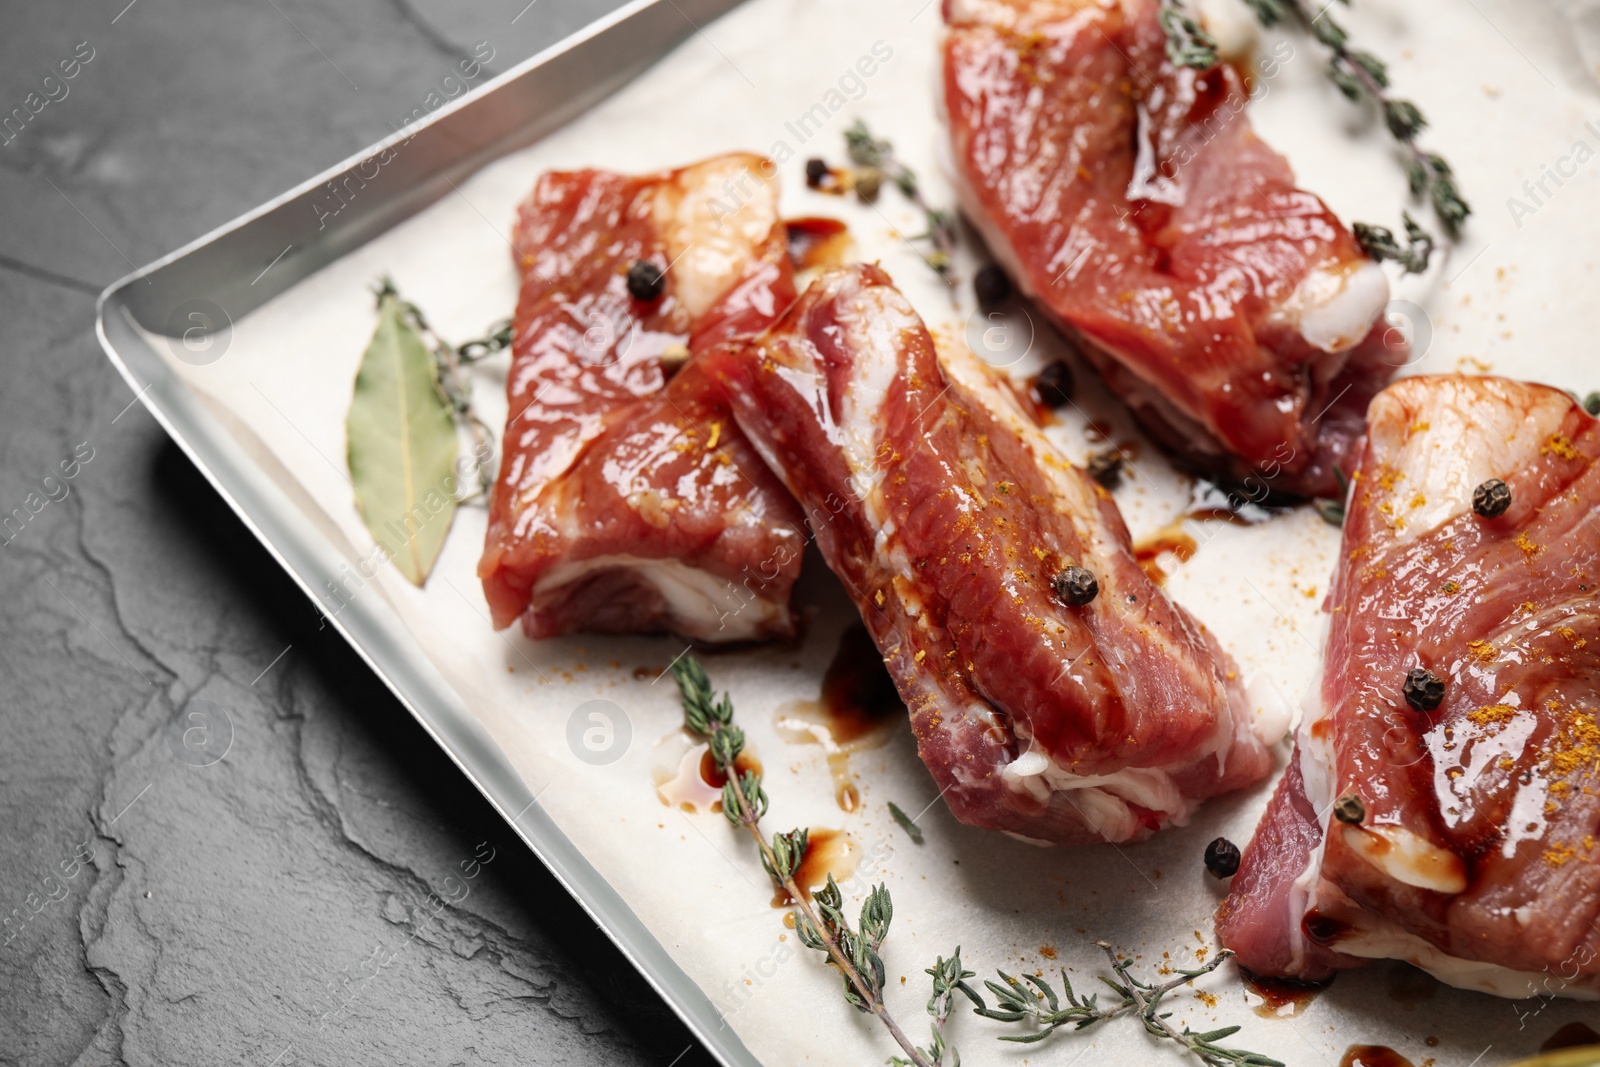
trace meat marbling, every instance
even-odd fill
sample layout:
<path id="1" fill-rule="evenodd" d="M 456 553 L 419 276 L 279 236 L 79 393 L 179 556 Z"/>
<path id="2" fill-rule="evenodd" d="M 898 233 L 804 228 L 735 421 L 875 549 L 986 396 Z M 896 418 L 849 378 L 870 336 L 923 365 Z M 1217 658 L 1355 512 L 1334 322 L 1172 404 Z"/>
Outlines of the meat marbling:
<path id="1" fill-rule="evenodd" d="M 1069 333 L 1112 388 L 1179 462 L 1257 493 L 1337 496 L 1336 466 L 1348 463 L 1367 403 L 1406 358 L 1400 335 L 1378 320 L 1389 296 L 1384 274 L 1319 198 L 1296 187 L 1288 163 L 1254 135 L 1244 110 L 1248 95 L 1237 72 L 1225 63 L 1205 72 L 1175 67 L 1167 58 L 1158 0 L 943 0 L 947 27 L 942 84 L 954 180 L 965 212 L 1022 289 Z"/>
<path id="2" fill-rule="evenodd" d="M 868 266 L 830 270 L 765 334 L 714 352 L 706 364 L 727 386 L 736 420 L 803 505 L 822 554 L 853 597 L 907 705 L 920 754 L 959 820 L 1042 843 L 1138 840 L 1166 824 L 1184 822 L 1202 799 L 1257 781 L 1269 772 L 1270 719 L 1252 709 L 1229 658 L 1210 634 L 1168 599 L 1137 564 L 1112 497 L 1051 447 L 1008 389 L 966 350 L 937 353 L 930 333 L 881 269 Z M 1098 578 L 1099 595 L 1084 607 L 1067 606 L 1051 589 L 1055 578 L 1070 565 L 1086 567 Z"/>
<path id="3" fill-rule="evenodd" d="M 804 537 L 798 506 L 750 449 L 714 383 L 700 370 L 699 355 L 732 337 L 763 329 L 795 298 L 795 287 L 770 166 L 758 156 L 732 154 L 674 171 L 635 178 L 596 170 L 545 174 L 521 210 L 514 242 L 522 275 L 507 393 L 510 407 L 480 577 L 497 628 L 520 618 L 530 637 L 582 630 L 631 634 L 667 630 L 709 643 L 792 635 L 791 589 L 799 571 Z M 665 271 L 665 292 L 653 301 L 631 296 L 626 273 L 639 260 Z M 693 355 L 675 376 L 663 360 L 676 345 Z"/>
<path id="4" fill-rule="evenodd" d="M 1372 958 L 1404 958 L 1452 984 L 1511 997 L 1600 994 L 1600 697 L 1600 619 L 1595 586 L 1600 577 L 1600 425 L 1560 390 L 1489 377 L 1437 376 L 1404 379 L 1381 393 L 1370 408 L 1368 437 L 1349 497 L 1342 548 L 1331 593 L 1324 675 L 1300 728 L 1296 751 L 1218 914 L 1218 934 L 1245 967 L 1269 975 L 1318 980 Z M 1418 710 L 1402 696 L 1406 674 L 1420 666 L 1444 681 L 1444 700 L 1433 710 Z M 1473 509 L 1474 489 L 1492 477 L 1509 485 L 1512 503 L 1501 515 L 1486 518 Z M 1358 824 L 1329 818 L 1336 798 L 1358 795 L 1365 812 Z"/>

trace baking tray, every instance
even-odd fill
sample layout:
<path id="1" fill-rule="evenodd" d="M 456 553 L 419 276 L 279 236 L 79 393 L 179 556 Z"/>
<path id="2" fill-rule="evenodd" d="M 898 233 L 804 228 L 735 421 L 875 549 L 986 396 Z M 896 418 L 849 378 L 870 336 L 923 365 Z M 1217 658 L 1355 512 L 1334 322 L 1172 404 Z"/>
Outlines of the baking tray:
<path id="1" fill-rule="evenodd" d="M 863 117 L 919 171 L 931 203 L 951 204 L 930 85 L 937 65 L 938 6 L 923 0 L 747 0 L 741 3 L 637 3 L 437 115 L 109 290 L 101 306 L 101 337 L 129 383 L 310 596 L 369 545 L 344 476 L 343 417 L 356 362 L 372 330 L 371 282 L 389 272 L 446 337 L 470 337 L 513 307 L 517 283 L 505 242 L 515 208 L 543 169 L 591 166 L 640 173 L 735 149 L 796 149 L 782 168 L 784 215 L 830 214 L 848 222 L 864 259 L 880 261 L 939 336 L 958 337 L 1021 375 L 1062 352 L 1049 330 L 1013 321 L 1029 343 L 995 348 L 966 288 L 949 294 L 902 239 L 923 222 L 891 189 L 874 209 L 806 189 L 799 176 L 806 155 L 840 156 L 845 125 Z M 717 814 L 683 815 L 655 803 L 647 730 L 676 734 L 681 712 L 659 672 L 684 646 L 665 639 L 525 639 L 491 633 L 473 572 L 484 524 L 481 509 L 462 509 L 426 591 L 385 570 L 332 621 L 723 1062 L 802 1067 L 819 1062 L 882 1062 L 887 1039 L 841 1003 L 833 974 L 786 945 L 754 855 Z M 1417 335 L 1415 371 L 1484 370 L 1590 388 L 1565 353 L 1588 350 L 1593 326 L 1583 300 L 1557 298 L 1589 276 L 1600 239 L 1600 166 L 1585 169 L 1531 219 L 1495 203 L 1586 133 L 1600 96 L 1582 50 L 1600 42 L 1600 28 L 1576 17 L 1577 0 L 1529 9 L 1507 0 L 1371 0 L 1340 16 L 1360 41 L 1382 42 L 1397 78 L 1428 110 L 1431 143 L 1449 156 L 1478 206 L 1467 240 L 1399 290 L 1393 312 Z M 1102 937 L 1153 966 L 1200 957 L 1219 887 L 1198 864 L 1206 840 L 1249 837 L 1272 783 L 1206 805 L 1192 823 L 1137 846 L 1042 850 L 956 824 L 937 799 L 906 729 L 858 761 L 862 806 L 843 821 L 864 854 L 846 896 L 882 879 L 895 893 L 895 931 L 886 947 L 894 1011 L 916 1032 L 927 990 L 920 969 L 961 943 L 968 966 L 983 972 L 1071 968 L 1078 984 L 1102 966 L 1092 941 Z M 1547 1031 L 1594 1010 L 1577 1004 L 1526 1005 L 1435 987 L 1399 965 L 1379 964 L 1349 974 L 1293 1018 L 1260 1018 L 1228 967 L 1171 1005 L 1196 1030 L 1239 1022 L 1238 1043 L 1298 1064 L 1335 1064 L 1350 1043 L 1390 1043 L 1414 1059 L 1488 1067 L 1534 1051 Z M 1292 701 L 1316 672 L 1321 599 L 1339 536 L 1305 508 L 1256 527 L 1197 526 L 1194 559 L 1168 567 L 1168 591 L 1215 632 L 1249 677 L 1260 674 Z M 1268 35 L 1261 47 L 1289 57 L 1251 103 L 1254 123 L 1344 219 L 1394 220 L 1403 186 L 1385 139 L 1345 112 L 1309 39 Z M 796 591 L 816 613 L 799 643 L 726 653 L 706 661 L 718 688 L 731 690 L 750 741 L 768 767 L 775 828 L 841 819 L 821 756 L 787 746 L 772 723 L 783 702 L 815 694 L 839 631 L 855 613 L 825 568 L 810 566 Z M 1091 451 L 1090 420 L 1139 448 L 1136 475 L 1117 497 L 1136 539 L 1158 534 L 1188 507 L 1192 488 L 1085 374 L 1076 402 L 1046 433 L 1075 462 Z M 996 1028 L 965 1015 L 952 1025 L 965 1063 L 1180 1062 L 1133 1026 L 1102 1028 L 1022 1049 L 995 1042 Z M 636 742 L 617 763 L 591 767 L 561 735 L 560 715 L 597 696 L 626 703 Z M 504 384 L 484 362 L 474 395 L 491 425 L 504 413 Z M 918 814 L 927 841 L 913 847 L 885 814 L 886 799 Z M 1500 60 L 1481 85 L 1461 71 L 1461 55 Z M 969 278 L 982 252 L 965 239 L 956 269 Z M 831 112 L 825 137 L 807 124 L 822 105 Z"/>
<path id="2" fill-rule="evenodd" d="M 541 138 L 591 107 L 740 0 L 634 0 L 464 96 L 283 194 L 110 285 L 98 298 L 96 331 L 107 356 L 155 418 L 314 604 L 322 576 L 337 573 L 337 552 L 285 517 L 295 512 L 291 491 L 242 453 L 216 411 L 199 402 L 134 326 L 172 338 L 197 362 L 226 342 L 234 321 L 447 194 L 483 165 Z M 623 899 L 544 812 L 535 795 L 454 690 L 430 665 L 413 638 L 369 598 L 328 619 L 712 1054 L 728 1067 L 756 1067 L 758 1061 Z M 332 192 L 337 187 L 357 192 L 347 200 Z"/>

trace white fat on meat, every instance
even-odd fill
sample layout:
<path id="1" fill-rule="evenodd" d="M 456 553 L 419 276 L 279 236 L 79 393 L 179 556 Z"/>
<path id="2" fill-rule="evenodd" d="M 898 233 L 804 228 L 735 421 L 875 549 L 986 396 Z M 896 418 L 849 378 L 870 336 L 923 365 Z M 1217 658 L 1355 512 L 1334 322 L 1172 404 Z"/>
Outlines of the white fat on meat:
<path id="1" fill-rule="evenodd" d="M 669 608 L 672 631 L 704 640 L 733 641 L 761 639 L 782 625 L 786 605 L 755 594 L 743 584 L 731 582 L 672 559 L 647 559 L 626 555 L 610 555 L 558 564 L 545 572 L 532 590 L 535 603 L 595 574 L 608 571 L 624 571 L 655 589 Z"/>
<path id="2" fill-rule="evenodd" d="M 1339 952 L 1365 959 L 1402 959 L 1453 987 L 1484 992 L 1510 1000 L 1536 996 L 1556 996 L 1584 1000 L 1600 1000 L 1600 975 L 1569 981 L 1556 971 L 1523 971 L 1499 965 L 1452 956 L 1426 940 L 1403 929 L 1386 918 L 1356 905 L 1341 894 L 1318 900 L 1318 912 L 1348 925 L 1349 931 L 1341 935 L 1335 946 Z"/>
<path id="3" fill-rule="evenodd" d="M 779 221 L 777 184 L 762 175 L 763 161 L 754 156 L 734 155 L 720 157 L 682 170 L 674 181 L 662 184 L 655 198 L 654 221 L 663 239 L 672 272 L 674 294 L 691 319 L 699 319 L 739 280 Z"/>
<path id="4" fill-rule="evenodd" d="M 1323 264 L 1311 270 L 1295 289 L 1273 312 L 1271 321 L 1292 325 L 1307 343 L 1323 352 L 1336 353 L 1351 349 L 1365 338 L 1389 301 L 1389 283 L 1381 268 L 1374 262 L 1363 259 Z"/>
<path id="5" fill-rule="evenodd" d="M 1409 498 L 1422 500 L 1390 525 L 1397 543 L 1402 544 L 1439 527 L 1471 509 L 1474 488 L 1489 478 L 1500 477 L 1527 464 L 1549 437 L 1559 429 L 1571 406 L 1566 395 L 1551 391 L 1530 403 L 1528 391 L 1496 378 L 1431 379 L 1418 388 L 1403 380 L 1376 397 L 1369 410 L 1369 433 L 1374 453 L 1393 457 L 1388 466 L 1397 473 L 1397 485 Z M 1473 441 L 1472 448 L 1461 448 L 1461 441 Z M 1515 398 L 1507 393 L 1508 385 L 1517 389 Z"/>
<path id="6" fill-rule="evenodd" d="M 1161 813 L 1164 823 L 1183 826 L 1201 802 L 1185 798 L 1167 770 L 1150 768 L 1125 768 L 1112 774 L 1089 776 L 1074 775 L 1040 749 L 1030 748 L 1003 769 L 1003 778 L 1008 786 L 1047 804 L 1054 793 L 1065 794 L 1089 828 L 1111 841 L 1135 838 L 1144 826 L 1133 806 Z"/>
<path id="7" fill-rule="evenodd" d="M 871 286 L 858 289 L 841 300 L 836 314 L 845 332 L 844 344 L 856 356 L 848 388 L 844 390 L 836 430 L 852 474 L 853 487 L 867 504 L 868 516 L 873 525 L 889 534 L 886 513 L 874 492 L 884 476 L 877 468 L 878 451 L 883 437 L 883 403 L 900 371 L 901 334 L 921 332 L 921 322 L 904 298 L 888 286 Z"/>
<path id="8" fill-rule="evenodd" d="M 1283 716 L 1273 713 L 1256 715 L 1254 721 L 1237 723 L 1232 715 L 1219 715 L 1211 735 L 1176 765 L 1150 768 L 1128 767 L 1106 775 L 1076 775 L 1044 751 L 1030 746 L 1002 770 L 1003 781 L 1010 787 L 1047 803 L 1053 794 L 1066 794 L 1090 828 L 1112 841 L 1136 837 L 1143 823 L 1135 807 L 1159 813 L 1165 825 L 1184 826 L 1204 801 L 1185 796 L 1173 776 L 1214 755 L 1221 769 L 1241 727 L 1254 731 L 1261 722 L 1286 721 Z M 1021 721 L 1014 724 L 1014 731 L 1024 745 L 1031 741 Z M 1278 738 L 1262 738 L 1269 743 Z"/>
<path id="9" fill-rule="evenodd" d="M 1359 856 L 1390 879 L 1399 883 L 1441 893 L 1456 894 L 1464 891 L 1468 884 L 1466 868 L 1461 858 L 1403 827 L 1392 825 L 1343 825 L 1340 830 L 1343 841 Z"/>
<path id="10" fill-rule="evenodd" d="M 1269 673 L 1260 670 L 1246 677 L 1244 686 L 1247 702 L 1254 711 L 1254 719 L 1250 728 L 1265 745 L 1275 744 L 1287 735 L 1293 723 L 1294 706 L 1283 694 Z"/>
<path id="11" fill-rule="evenodd" d="M 1317 817 L 1319 829 L 1316 844 L 1308 857 L 1307 864 L 1291 885 L 1289 895 L 1290 906 L 1287 910 L 1290 926 L 1287 940 L 1293 955 L 1293 969 L 1298 970 L 1303 966 L 1305 943 L 1301 923 L 1314 904 L 1318 892 L 1331 889 L 1321 878 L 1327 832 L 1334 798 L 1334 779 L 1331 731 L 1316 731 L 1316 724 L 1328 718 L 1328 711 L 1322 697 L 1324 666 L 1320 663 L 1305 695 L 1293 759 L 1298 760 L 1306 797 Z M 1326 646 L 1329 624 L 1324 618 L 1321 645 Z"/>

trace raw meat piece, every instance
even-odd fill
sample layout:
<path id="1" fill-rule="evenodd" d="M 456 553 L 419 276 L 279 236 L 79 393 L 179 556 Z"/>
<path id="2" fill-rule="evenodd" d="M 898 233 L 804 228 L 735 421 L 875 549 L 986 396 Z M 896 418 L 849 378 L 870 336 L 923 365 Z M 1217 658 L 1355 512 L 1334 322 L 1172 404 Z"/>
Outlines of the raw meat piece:
<path id="1" fill-rule="evenodd" d="M 789 636 L 795 629 L 789 600 L 804 545 L 801 512 L 733 424 L 717 386 L 699 370 L 698 355 L 726 339 L 765 328 L 796 296 L 774 183 L 761 177 L 771 166 L 758 156 L 733 154 L 667 173 L 632 177 L 597 171 L 546 174 L 522 208 L 514 243 L 523 275 L 507 389 L 510 407 L 480 575 L 497 629 L 520 617 L 532 638 L 582 630 L 615 633 L 674 632 L 706 643 Z M 630 294 L 627 272 L 642 260 L 665 272 L 664 294 L 644 301 Z M 674 377 L 663 358 L 695 354 Z"/>
<path id="2" fill-rule="evenodd" d="M 1265 720 L 1251 710 L 1229 658 L 1203 628 L 1168 600 L 1135 561 L 1119 512 L 1109 494 L 1055 451 L 1004 385 L 965 350 L 937 354 L 928 331 L 882 270 L 861 266 L 825 272 L 769 332 L 715 352 L 706 366 L 727 384 L 735 416 L 762 455 L 802 503 L 825 560 L 850 591 L 909 710 L 920 753 L 959 820 L 1043 843 L 1141 840 L 1163 825 L 1184 822 L 1202 799 L 1257 781 L 1269 770 Z M 1055 580 L 1069 565 L 1088 568 L 1098 580 L 1099 594 L 1085 606 L 1069 607 L 1052 591 Z"/>
<path id="3" fill-rule="evenodd" d="M 1378 395 L 1370 410 L 1368 438 L 1351 492 L 1330 608 L 1324 676 L 1298 735 L 1297 750 L 1218 915 L 1218 932 L 1245 967 L 1274 976 L 1320 979 L 1370 958 L 1404 958 L 1454 985 L 1510 996 L 1600 994 L 1600 699 L 1600 620 L 1595 583 L 1600 580 L 1600 427 L 1564 391 L 1496 378 L 1441 376 L 1404 379 Z M 1418 710 L 1402 693 L 1413 668 L 1427 669 L 1444 682 L 1443 699 L 1433 710 Z M 1510 507 L 1492 519 L 1474 512 L 1474 489 L 1493 478 L 1510 488 Z M 1334 800 L 1359 795 L 1365 812 L 1359 825 L 1330 819 Z"/>
<path id="4" fill-rule="evenodd" d="M 964 209 L 1013 278 L 1074 339 L 1108 384 L 1180 463 L 1245 488 L 1252 495 L 1338 495 L 1335 465 L 1348 466 L 1367 403 L 1406 359 L 1405 345 L 1377 319 L 1389 298 L 1386 277 L 1318 197 L 1297 188 L 1287 162 L 1256 137 L 1244 112 L 1247 96 L 1236 71 L 1224 64 L 1203 73 L 1169 63 L 1155 0 L 945 0 L 944 92 L 955 182 Z"/>

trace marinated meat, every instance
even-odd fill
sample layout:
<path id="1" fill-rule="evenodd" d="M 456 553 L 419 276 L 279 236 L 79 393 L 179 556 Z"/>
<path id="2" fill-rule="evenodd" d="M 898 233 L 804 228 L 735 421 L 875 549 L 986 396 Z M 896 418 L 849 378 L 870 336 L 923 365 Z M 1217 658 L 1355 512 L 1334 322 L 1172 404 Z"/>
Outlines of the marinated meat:
<path id="1" fill-rule="evenodd" d="M 1298 188 L 1287 162 L 1255 136 L 1244 113 L 1248 95 L 1237 72 L 1225 64 L 1200 73 L 1167 60 L 1158 0 L 945 0 L 944 93 L 955 181 L 963 208 L 1018 284 L 1074 339 L 1105 380 L 1179 462 L 1244 488 L 1252 495 L 1338 495 L 1337 466 L 1348 470 L 1367 404 L 1407 356 L 1399 335 L 1377 320 L 1389 297 L 1384 274 L 1319 198 Z"/>
<path id="2" fill-rule="evenodd" d="M 1319 979 L 1372 958 L 1405 958 L 1451 984 L 1511 997 L 1600 994 L 1600 693 L 1600 620 L 1595 583 L 1600 580 L 1600 427 L 1564 391 L 1489 377 L 1439 376 L 1404 379 L 1378 395 L 1370 410 L 1368 439 L 1350 492 L 1341 553 L 1331 594 L 1324 677 L 1300 729 L 1295 755 L 1219 912 L 1217 931 L 1245 967 L 1274 976 Z M 1412 670 L 1430 671 L 1443 690 L 1420 675 L 1406 688 Z"/>
<path id="3" fill-rule="evenodd" d="M 799 570 L 804 538 L 799 508 L 749 447 L 716 386 L 699 368 L 698 356 L 724 340 L 765 328 L 796 296 L 769 163 L 757 156 L 734 154 L 668 173 L 632 177 L 597 171 L 546 174 L 521 210 L 514 242 L 523 276 L 516 314 L 504 452 L 479 573 L 497 628 L 519 618 L 533 638 L 581 630 L 615 633 L 670 631 L 708 643 L 792 635 L 791 589 Z"/>
<path id="4" fill-rule="evenodd" d="M 937 353 L 927 329 L 881 269 L 866 266 L 829 270 L 769 332 L 710 355 L 708 369 L 726 384 L 738 424 L 802 504 L 824 558 L 851 593 L 909 710 L 920 754 L 959 820 L 1042 843 L 1127 842 L 1187 819 L 1200 800 L 1260 780 L 1269 770 L 1266 720 L 1252 711 L 1227 653 L 1148 578 L 1131 553 L 1128 534 L 1111 496 L 1054 450 L 1005 386 L 965 350 Z"/>

